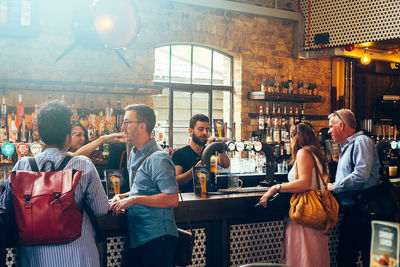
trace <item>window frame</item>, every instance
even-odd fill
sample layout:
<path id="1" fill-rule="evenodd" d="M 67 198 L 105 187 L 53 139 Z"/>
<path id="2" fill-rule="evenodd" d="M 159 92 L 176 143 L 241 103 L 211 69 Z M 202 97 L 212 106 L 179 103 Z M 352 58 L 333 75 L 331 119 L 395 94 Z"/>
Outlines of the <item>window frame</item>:
<path id="1" fill-rule="evenodd" d="M 172 148 L 173 142 L 173 133 L 174 125 L 173 120 L 174 116 L 173 112 L 174 108 L 173 102 L 174 96 L 174 91 L 191 92 L 190 99 L 190 116 L 192 116 L 193 109 L 192 100 L 193 93 L 208 93 L 208 111 L 210 122 L 210 128 L 213 128 L 213 117 L 212 108 L 213 110 L 212 101 L 213 91 L 225 91 L 230 92 L 230 104 L 228 129 L 233 137 L 233 128 L 232 130 L 233 121 L 233 56 L 219 50 L 205 46 L 199 45 L 180 43 L 173 44 L 156 46 L 155 49 L 169 46 L 169 59 L 168 82 L 158 82 L 153 80 L 154 85 L 159 85 L 169 89 L 168 98 L 168 121 L 169 119 L 168 128 L 168 143 Z M 191 46 L 190 79 L 190 83 L 179 83 L 171 82 L 172 48 L 174 46 L 178 46 L 180 45 L 186 45 Z M 193 47 L 202 47 L 211 50 L 211 76 L 210 78 L 211 84 L 193 84 Z M 214 51 L 223 55 L 229 58 L 231 63 L 230 66 L 230 85 L 212 85 L 213 81 L 213 75 Z"/>

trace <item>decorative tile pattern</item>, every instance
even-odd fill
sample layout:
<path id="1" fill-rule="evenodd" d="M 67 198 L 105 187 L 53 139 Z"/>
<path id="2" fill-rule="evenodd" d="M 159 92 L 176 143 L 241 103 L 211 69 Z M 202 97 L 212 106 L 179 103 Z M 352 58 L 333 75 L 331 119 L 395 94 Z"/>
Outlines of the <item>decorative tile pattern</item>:
<path id="1" fill-rule="evenodd" d="M 192 258 L 192 264 L 188 266 L 192 266 L 194 267 L 196 266 L 201 267 L 206 266 L 206 229 L 204 228 L 195 228 L 197 229 L 193 229 L 193 230 L 195 234 L 195 241 Z"/>
<path id="2" fill-rule="evenodd" d="M 247 224 L 230 225 L 230 266 L 238 266 L 249 263 L 262 262 L 279 263 L 282 242 L 284 235 L 284 221 L 273 221 L 269 222 L 263 222 Z"/>
<path id="3" fill-rule="evenodd" d="M 121 236 L 117 237 L 108 237 L 107 240 L 107 267 L 120 266 L 123 261 L 123 253 L 126 248 L 127 243 L 126 245 L 125 238 L 127 237 Z"/>
<path id="4" fill-rule="evenodd" d="M 324 47 L 334 47 L 373 41 L 392 39 L 400 37 L 400 0 L 389 0 L 385 1 L 373 0 L 365 0 L 319 1 L 301 0 L 300 5 L 301 11 L 305 20 L 305 41 L 304 45 L 306 50 L 321 48 L 313 42 L 315 34 L 330 33 L 329 43 Z"/>
<path id="5" fill-rule="evenodd" d="M 19 261 L 19 252 L 18 248 L 6 248 L 6 265 L 4 266 L 11 267 L 16 267 L 20 266 Z"/>

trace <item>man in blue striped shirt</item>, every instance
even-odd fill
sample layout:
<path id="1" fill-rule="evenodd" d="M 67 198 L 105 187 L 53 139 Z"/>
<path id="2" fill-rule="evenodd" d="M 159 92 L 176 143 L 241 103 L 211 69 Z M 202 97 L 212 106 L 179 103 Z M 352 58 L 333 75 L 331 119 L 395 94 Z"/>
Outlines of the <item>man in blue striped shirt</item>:
<path id="1" fill-rule="evenodd" d="M 95 241 L 95 233 L 88 215 L 84 212 L 81 234 L 81 236 L 72 242 L 63 244 L 54 244 L 31 246 L 21 246 L 20 250 L 21 266 L 44 267 L 46 266 L 69 267 L 91 266 L 96 267 L 100 266 L 99 257 Z M 40 137 L 47 146 L 45 151 L 34 157 L 40 170 L 46 161 L 52 161 L 57 169 L 68 153 L 71 142 L 71 120 L 72 112 L 64 105 L 58 102 L 50 102 L 43 105 L 38 115 L 38 128 Z M 74 196 L 80 210 L 83 210 L 82 205 L 84 200 L 92 210 L 95 216 L 101 216 L 106 214 L 108 210 L 108 200 L 103 188 L 96 169 L 90 159 L 85 156 L 75 156 L 68 163 L 65 168 L 77 169 L 82 171 L 81 178 L 74 192 Z M 12 211 L 13 209 L 13 198 L 11 185 L 9 180 L 6 190 L 1 197 L 0 202 L 1 208 Z M 23 156 L 14 166 L 13 171 L 20 170 L 31 170 L 28 158 Z M 46 164 L 45 171 L 50 171 L 50 164 Z"/>
<path id="2" fill-rule="evenodd" d="M 131 188 L 129 193 L 116 195 L 112 200 L 110 208 L 115 216 L 127 211 L 129 237 L 128 266 L 154 266 L 173 267 L 173 256 L 178 238 L 177 228 L 174 220 L 173 207 L 178 206 L 178 188 L 175 176 L 175 168 L 169 155 L 165 152 L 161 148 L 151 136 L 156 120 L 154 112 L 148 105 L 127 105 L 122 126 L 125 138 L 134 146 L 129 156 L 128 167 Z"/>

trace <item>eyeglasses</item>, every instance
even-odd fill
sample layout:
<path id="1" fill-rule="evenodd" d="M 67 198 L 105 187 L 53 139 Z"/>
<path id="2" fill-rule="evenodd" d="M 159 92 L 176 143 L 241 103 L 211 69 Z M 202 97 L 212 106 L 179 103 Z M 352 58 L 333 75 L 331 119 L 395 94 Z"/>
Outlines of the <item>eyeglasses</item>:
<path id="1" fill-rule="evenodd" d="M 344 120 L 343 119 L 339 114 L 339 112 L 338 114 L 335 110 L 333 113 L 334 114 L 345 124 Z"/>
<path id="2" fill-rule="evenodd" d="M 134 123 L 144 123 L 141 121 L 123 121 L 122 125 L 130 126 L 129 125 L 129 124 Z"/>

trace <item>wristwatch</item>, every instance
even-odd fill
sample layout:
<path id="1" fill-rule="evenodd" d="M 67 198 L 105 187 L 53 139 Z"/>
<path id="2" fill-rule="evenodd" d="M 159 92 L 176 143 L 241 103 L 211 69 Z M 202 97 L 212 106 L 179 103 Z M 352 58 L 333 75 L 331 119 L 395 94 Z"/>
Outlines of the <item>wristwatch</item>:
<path id="1" fill-rule="evenodd" d="M 280 193 L 281 188 L 281 184 L 276 184 L 275 187 L 277 189 L 277 193 Z"/>

